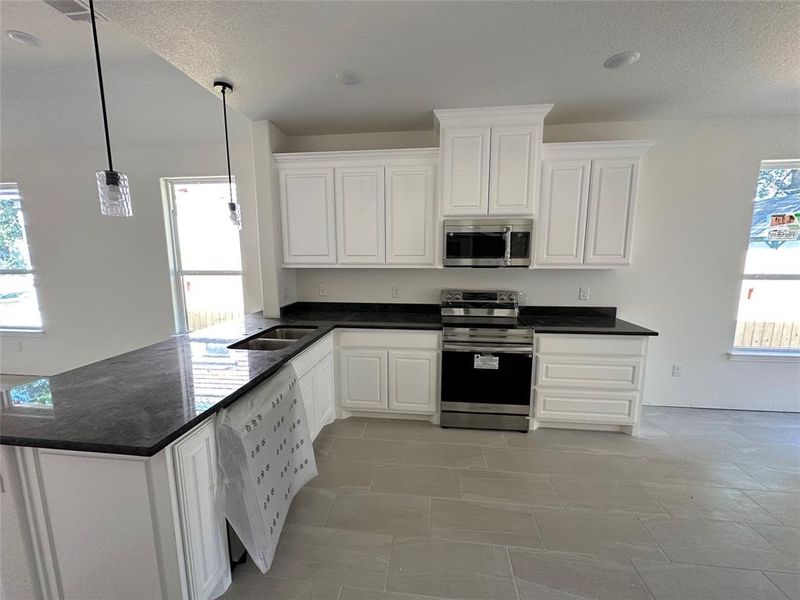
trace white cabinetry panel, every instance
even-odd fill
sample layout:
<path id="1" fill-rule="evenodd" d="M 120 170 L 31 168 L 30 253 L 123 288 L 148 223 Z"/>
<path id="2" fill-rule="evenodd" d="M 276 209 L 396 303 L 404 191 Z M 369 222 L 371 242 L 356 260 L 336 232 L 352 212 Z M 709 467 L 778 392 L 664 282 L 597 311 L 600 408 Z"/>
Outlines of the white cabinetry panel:
<path id="1" fill-rule="evenodd" d="M 491 143 L 489 189 L 489 215 L 532 215 L 537 177 L 536 168 L 539 164 L 538 156 L 541 143 L 541 127 L 537 124 L 523 124 L 519 125 L 499 125 L 491 127 Z"/>
<path id="2" fill-rule="evenodd" d="M 281 170 L 279 175 L 284 263 L 328 264 L 336 262 L 336 245 L 334 209 L 334 171 L 330 168 Z"/>
<path id="3" fill-rule="evenodd" d="M 383 167 L 352 167 L 335 169 L 336 191 L 336 215 L 339 264 L 381 264 L 385 262 L 385 205 L 384 172 Z"/>
<path id="4" fill-rule="evenodd" d="M 613 392 L 589 390 L 559 389 L 547 389 L 537 389 L 535 396 L 535 418 L 555 420 L 562 422 L 597 423 L 629 425 L 634 422 L 639 395 L 635 392 Z"/>
<path id="5" fill-rule="evenodd" d="M 642 365 L 642 359 L 632 357 L 628 358 L 584 356 L 559 356 L 537 355 L 537 386 L 570 387 L 577 387 L 599 389 L 619 389 L 634 390 L 639 389 Z"/>
<path id="6" fill-rule="evenodd" d="M 182 527 L 185 559 L 192 599 L 204 600 L 213 596 L 219 582 L 228 572 L 228 556 L 224 531 L 224 520 L 217 512 L 215 502 L 216 478 L 216 454 L 213 418 L 174 445 L 175 475 L 178 491 L 178 503 Z"/>
<path id="7" fill-rule="evenodd" d="M 436 403 L 438 384 L 438 352 L 432 351 L 409 351 L 389 350 L 389 391 L 388 396 L 389 410 L 399 412 L 407 412 L 421 414 L 433 414 L 436 410 Z"/>
<path id="8" fill-rule="evenodd" d="M 309 436 L 314 440 L 319 432 L 316 417 L 316 395 L 314 371 L 313 369 L 298 380 L 299 389 L 306 415 L 306 421 L 309 426 Z"/>
<path id="9" fill-rule="evenodd" d="M 316 365 L 313 373 L 314 381 L 316 424 L 316 431 L 315 436 L 326 425 L 332 422 L 335 418 L 335 387 L 334 364 L 333 354 L 329 354 Z"/>
<path id="10" fill-rule="evenodd" d="M 622 265 L 631 263 L 631 240 L 634 212 L 634 194 L 636 183 L 638 159 L 620 159 L 616 160 L 592 160 L 592 169 L 589 199 L 585 259 L 585 264 Z"/>
<path id="11" fill-rule="evenodd" d="M 441 139 L 442 157 L 442 215 L 447 216 L 487 215 L 488 210 L 489 161 L 491 127 L 450 127 L 442 131 Z"/>
<path id="12" fill-rule="evenodd" d="M 544 161 L 542 173 L 542 191 L 537 226 L 538 233 L 536 243 L 537 249 L 535 261 L 537 265 L 579 265 L 583 263 L 591 160 L 565 160 L 563 161 Z"/>
<path id="13" fill-rule="evenodd" d="M 433 265 L 435 261 L 434 253 L 435 219 L 435 166 L 431 164 L 386 166 L 386 264 L 423 265 Z"/>
<path id="14" fill-rule="evenodd" d="M 340 356 L 341 398 L 343 407 L 360 410 L 386 410 L 388 405 L 387 400 L 387 351 L 375 350 L 361 350 L 341 349 Z"/>

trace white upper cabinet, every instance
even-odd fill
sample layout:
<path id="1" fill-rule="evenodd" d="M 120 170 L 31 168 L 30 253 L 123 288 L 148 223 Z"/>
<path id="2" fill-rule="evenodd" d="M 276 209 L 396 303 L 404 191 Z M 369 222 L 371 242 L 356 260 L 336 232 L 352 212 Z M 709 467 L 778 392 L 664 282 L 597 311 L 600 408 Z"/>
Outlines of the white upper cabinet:
<path id="1" fill-rule="evenodd" d="M 350 267 L 434 267 L 436 263 L 436 169 L 439 152 L 437 148 L 426 149 L 322 152 L 273 155 L 278 165 L 284 256 L 284 267 L 330 267 L 339 265 Z"/>
<path id="2" fill-rule="evenodd" d="M 488 108 L 439 110 L 434 111 L 440 130 L 441 194 L 441 214 L 446 217 L 461 216 L 479 216 L 524 215 L 533 217 L 539 185 L 538 179 L 541 157 L 543 119 L 553 105 L 532 105 Z"/>
<path id="3" fill-rule="evenodd" d="M 330 168 L 319 168 L 282 169 L 279 174 L 284 264 L 331 264 L 336 262 L 336 245 L 334 197 L 334 170 Z"/>
<path id="4" fill-rule="evenodd" d="M 537 236 L 534 266 L 544 268 L 609 268 L 631 264 L 635 208 L 641 159 L 654 142 L 650 141 L 621 141 L 617 142 L 600 142 L 545 144 L 542 166 L 542 183 L 537 221 Z"/>
<path id="5" fill-rule="evenodd" d="M 490 156 L 490 127 L 455 127 L 442 130 L 441 147 L 443 216 L 474 215 L 485 215 L 488 211 L 488 199 Z"/>
<path id="6" fill-rule="evenodd" d="M 587 230 L 585 256 L 585 264 L 614 265 L 625 265 L 631 262 L 631 240 L 633 224 L 635 192 L 637 185 L 639 159 L 635 158 L 593 160 L 588 208 Z"/>
<path id="7" fill-rule="evenodd" d="M 337 245 L 340 264 L 380 264 L 385 262 L 385 204 L 384 171 L 383 167 L 348 167 L 350 168 L 335 168 Z"/>
<path id="8" fill-rule="evenodd" d="M 542 191 L 537 223 L 536 255 L 538 264 L 565 265 L 581 265 L 583 261 L 591 160 L 544 160 L 542 166 Z"/>
<path id="9" fill-rule="evenodd" d="M 495 126 L 491 128 L 491 149 L 489 199 L 489 214 L 532 215 L 534 202 L 542 134 L 540 124 L 515 125 Z"/>
<path id="10" fill-rule="evenodd" d="M 386 166 L 386 263 L 406 265 L 432 265 L 435 261 L 435 164 L 427 164 Z"/>

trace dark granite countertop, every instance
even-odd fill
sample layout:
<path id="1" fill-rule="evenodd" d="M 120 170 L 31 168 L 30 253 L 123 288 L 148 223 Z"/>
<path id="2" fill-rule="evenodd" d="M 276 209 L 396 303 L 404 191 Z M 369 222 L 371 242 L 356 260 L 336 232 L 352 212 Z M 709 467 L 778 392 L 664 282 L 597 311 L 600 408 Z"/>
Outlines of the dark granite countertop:
<path id="1" fill-rule="evenodd" d="M 244 393 L 276 372 L 292 358 L 337 327 L 438 330 L 442 328 L 437 305 L 342 305 L 298 303 L 280 319 L 265 318 L 259 313 L 192 333 L 174 336 L 164 341 L 92 364 L 14 387 L 4 392 L 0 415 L 0 444 L 144 456 L 152 456 L 219 409 L 229 405 Z M 654 331 L 617 319 L 614 313 L 592 314 L 569 312 L 554 314 L 552 309 L 538 313 L 526 308 L 520 318 L 520 326 L 530 327 L 540 333 L 576 333 L 622 335 L 658 335 Z M 313 333 L 283 350 L 268 352 L 228 349 L 230 344 L 271 327 L 286 324 L 304 324 L 318 327 Z"/>

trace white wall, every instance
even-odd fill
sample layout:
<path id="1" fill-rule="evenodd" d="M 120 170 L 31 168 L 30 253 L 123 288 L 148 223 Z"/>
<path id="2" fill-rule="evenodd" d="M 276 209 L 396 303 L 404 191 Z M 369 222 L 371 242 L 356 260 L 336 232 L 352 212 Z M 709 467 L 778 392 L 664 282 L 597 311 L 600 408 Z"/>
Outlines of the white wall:
<path id="1" fill-rule="evenodd" d="M 103 147 L 90 150 L 79 148 L 14 148 L 4 140 L 0 180 L 20 183 L 28 235 L 45 330 L 43 334 L 1 334 L 0 339 L 0 370 L 5 373 L 53 374 L 159 341 L 174 333 L 173 314 L 160 177 L 223 175 L 225 171 L 224 144 L 208 144 L 185 146 L 114 147 L 115 166 L 129 175 L 134 215 L 126 220 L 100 216 L 94 172 L 105 167 Z M 257 222 L 254 192 L 252 148 L 250 143 L 236 143 L 232 148 L 233 169 L 243 216 L 242 236 L 245 308 L 252 312 L 262 307 Z"/>
<path id="2" fill-rule="evenodd" d="M 635 229 L 634 263 L 631 267 L 608 271 L 438 270 L 317 269 L 297 271 L 298 299 L 319 302 L 318 285 L 327 285 L 327 301 L 365 301 L 392 302 L 391 285 L 400 286 L 401 302 L 438 302 L 438 291 L 445 287 L 506 287 L 524 291 L 532 305 L 617 305 L 620 317 L 660 331 L 660 336 L 651 340 L 645 395 L 646 404 L 800 411 L 800 365 L 794 363 L 734 362 L 726 359 L 733 340 L 735 319 L 757 173 L 761 159 L 800 158 L 800 118 L 783 117 L 740 120 L 631 122 L 546 126 L 545 142 L 652 138 L 659 141 L 646 157 Z M 291 139 L 290 148 L 306 150 L 348 149 L 369 148 L 388 139 L 383 136 L 313 136 Z M 423 132 L 399 132 L 389 139 L 396 143 L 426 139 Z M 576 299 L 579 285 L 591 288 L 591 300 L 583 304 Z M 683 377 L 671 378 L 672 362 L 683 364 Z"/>

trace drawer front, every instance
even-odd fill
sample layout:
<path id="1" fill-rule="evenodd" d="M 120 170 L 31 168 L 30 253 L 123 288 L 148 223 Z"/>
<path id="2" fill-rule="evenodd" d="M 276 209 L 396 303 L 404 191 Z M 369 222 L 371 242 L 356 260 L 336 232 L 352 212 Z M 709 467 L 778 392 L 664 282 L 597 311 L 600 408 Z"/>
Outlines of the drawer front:
<path id="1" fill-rule="evenodd" d="M 403 349 L 419 349 L 438 350 L 440 333 L 436 331 L 371 330 L 339 330 L 339 346 L 343 348 L 375 348 L 386 349 L 390 348 Z"/>
<path id="2" fill-rule="evenodd" d="M 646 338 L 639 336 L 569 335 L 555 334 L 542 334 L 537 336 L 537 351 L 541 354 L 580 355 L 625 356 L 644 356 Z"/>
<path id="3" fill-rule="evenodd" d="M 537 389 L 535 393 L 534 415 L 537 420 L 548 421 L 626 425 L 635 423 L 637 416 L 640 398 L 638 392 L 615 392 L 563 389 Z"/>
<path id="4" fill-rule="evenodd" d="M 640 389 L 642 373 L 643 359 L 634 357 L 626 358 L 609 357 L 537 355 L 536 373 L 536 387 L 579 388 L 635 391 Z"/>
<path id="5" fill-rule="evenodd" d="M 333 334 L 330 333 L 319 340 L 289 362 L 294 368 L 298 379 L 304 375 L 322 359 L 333 351 L 334 347 L 333 340 Z"/>

